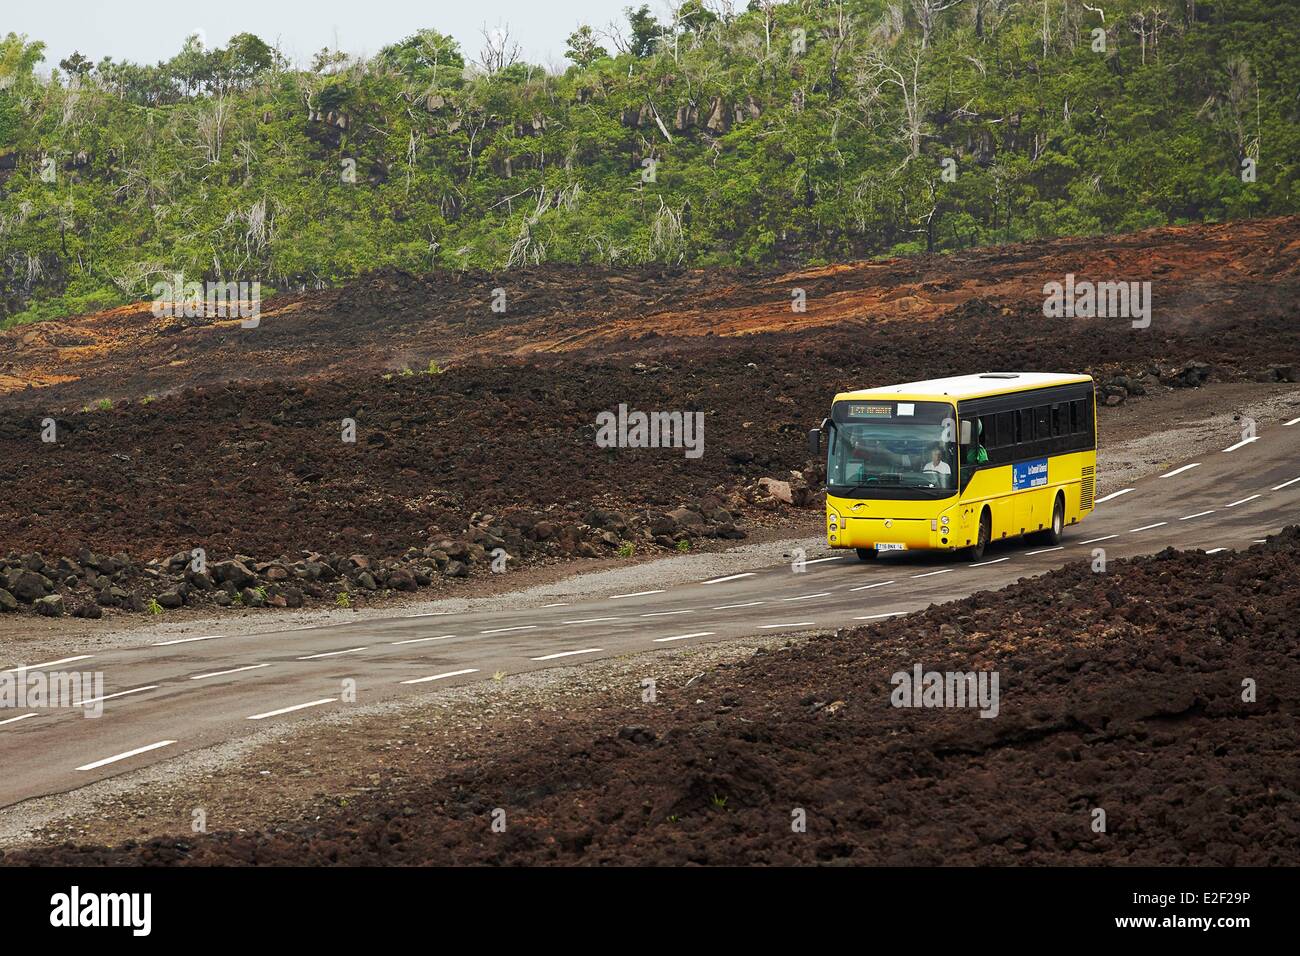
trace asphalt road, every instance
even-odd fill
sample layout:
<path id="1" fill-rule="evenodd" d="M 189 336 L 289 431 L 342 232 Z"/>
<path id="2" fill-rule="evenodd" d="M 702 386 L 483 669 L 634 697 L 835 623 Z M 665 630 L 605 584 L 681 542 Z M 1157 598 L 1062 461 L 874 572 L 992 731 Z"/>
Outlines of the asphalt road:
<path id="1" fill-rule="evenodd" d="M 1067 530 L 1059 548 L 1023 542 L 994 544 L 978 564 L 925 554 L 891 555 L 867 564 L 844 552 L 810 554 L 802 573 L 785 564 L 717 579 L 658 588 L 652 578 L 634 593 L 594 595 L 585 601 L 536 607 L 384 619 L 271 632 L 144 640 L 137 646 L 72 655 L 59 661 L 0 662 L 3 668 L 103 673 L 102 717 L 89 719 L 77 709 L 0 709 L 0 806 L 68 790 L 239 736 L 271 722 L 289 722 L 347 706 L 344 681 L 355 681 L 357 703 L 370 704 L 395 697 L 433 694 L 451 685 L 488 679 L 496 672 L 512 673 L 692 643 L 718 641 L 759 634 L 833 629 L 920 609 L 1081 560 L 1091 561 L 1094 547 L 1106 548 L 1108 560 L 1174 547 L 1218 552 L 1242 548 L 1300 519 L 1300 418 L 1264 431 L 1259 439 L 1207 454 L 1100 499 L 1095 513 Z"/>

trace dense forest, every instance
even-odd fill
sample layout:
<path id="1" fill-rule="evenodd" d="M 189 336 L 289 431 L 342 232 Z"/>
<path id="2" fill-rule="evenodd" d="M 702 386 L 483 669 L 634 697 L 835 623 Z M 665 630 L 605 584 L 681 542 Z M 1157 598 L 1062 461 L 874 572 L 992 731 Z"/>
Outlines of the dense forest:
<path id="1" fill-rule="evenodd" d="M 476 52 L 429 27 L 362 60 L 328 48 L 299 66 L 250 33 L 208 50 L 193 36 L 172 59 L 153 65 L 118 62 L 87 50 L 50 65 L 41 40 L 11 33 L 0 42 L 0 325 L 72 314 L 144 298 L 163 276 L 180 270 L 188 279 L 261 280 L 264 290 L 333 283 L 373 268 L 498 268 L 555 261 L 632 264 L 794 263 L 934 251 L 1040 237 L 1127 231 L 1155 225 L 1294 212 L 1300 207 L 1300 5 L 1293 0 L 755 0 L 748 4 L 689 0 L 660 10 L 629 8 L 618 23 L 575 30 L 562 70 L 527 63 L 506 29 L 487 30 Z"/>

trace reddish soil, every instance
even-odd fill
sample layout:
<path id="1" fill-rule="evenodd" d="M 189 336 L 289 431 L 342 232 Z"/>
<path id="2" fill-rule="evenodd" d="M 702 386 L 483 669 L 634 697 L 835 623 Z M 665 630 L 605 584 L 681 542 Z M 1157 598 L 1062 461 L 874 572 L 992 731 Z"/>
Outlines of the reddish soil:
<path id="1" fill-rule="evenodd" d="M 903 618 L 818 638 L 712 670 L 687 686 L 659 687 L 658 703 L 541 714 L 529 733 L 493 738 L 435 779 L 419 772 L 302 819 L 256 830 L 160 838 L 113 847 L 68 845 L 10 853 L 7 864 L 789 864 L 800 863 L 923 864 L 1296 865 L 1300 860 L 1300 763 L 1300 527 L 1292 527 L 1244 553 L 1167 552 L 1115 563 L 1102 575 L 1082 564 Z M 910 709 L 891 706 L 892 675 L 917 665 L 936 671 L 996 670 L 1000 677 L 999 716 L 984 720 L 972 709 Z M 791 813 L 806 810 L 807 833 L 791 832 Z M 491 832 L 493 809 L 506 810 L 506 832 Z M 1096 808 L 1106 811 L 1105 833 L 1092 829 Z M 1243 700 L 1244 680 L 1257 682 L 1256 700 Z"/>
<path id="2" fill-rule="evenodd" d="M 728 536 L 734 519 L 763 519 L 749 492 L 757 478 L 809 469 L 802 431 L 823 416 L 834 390 L 993 368 L 1090 371 L 1106 382 L 1117 376 L 1183 385 L 1204 380 L 1294 376 L 1300 355 L 1300 217 L 1167 229 L 1108 239 L 1062 240 L 936 257 L 818 268 L 791 274 L 665 271 L 614 272 L 574 266 L 522 270 L 503 276 L 382 274 L 339 289 L 279 298 L 255 331 L 233 322 L 158 320 L 140 307 L 0 333 L 0 553 L 45 573 L 77 612 L 95 609 L 72 561 L 95 564 L 92 552 L 129 558 L 117 582 L 133 594 L 108 605 L 138 608 L 175 582 L 150 584 L 136 573 L 141 563 L 202 547 L 213 561 L 243 553 L 254 563 L 324 553 L 341 575 L 340 557 L 359 553 L 379 562 L 409 558 L 421 586 L 447 572 L 424 561 L 441 541 L 506 541 L 516 562 L 612 552 L 626 539 L 655 549 L 675 546 L 673 534 L 649 534 L 657 515 L 684 503 L 718 519 L 693 537 Z M 1135 329 L 1124 319 L 1047 319 L 1041 314 L 1042 283 L 1066 274 L 1152 280 L 1155 308 L 1151 328 Z M 596 414 L 622 404 L 641 410 L 703 411 L 706 454 L 689 460 L 680 449 L 604 450 L 594 444 Z M 592 519 L 593 509 L 613 509 L 642 523 L 626 532 Z M 426 367 L 431 356 L 448 366 L 442 374 L 392 374 L 385 369 Z M 546 547 L 531 547 L 539 519 L 561 528 Z M 508 314 L 491 313 L 489 289 L 507 288 Z M 807 289 L 808 312 L 790 311 L 790 288 Z M 58 420 L 58 443 L 38 440 L 47 416 Z M 356 444 L 339 439 L 344 417 L 358 422 Z M 306 600 L 334 600 L 334 588 L 308 588 Z M 105 410 L 74 410 L 102 396 L 114 400 Z"/>

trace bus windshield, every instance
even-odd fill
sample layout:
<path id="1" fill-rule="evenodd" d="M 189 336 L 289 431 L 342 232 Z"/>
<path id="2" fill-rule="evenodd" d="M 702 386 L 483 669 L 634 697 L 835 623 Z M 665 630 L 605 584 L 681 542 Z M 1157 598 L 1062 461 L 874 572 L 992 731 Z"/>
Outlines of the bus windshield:
<path id="1" fill-rule="evenodd" d="M 904 402 L 865 400 L 836 402 L 832 411 L 832 427 L 828 445 L 827 484 L 831 494 L 850 497 L 926 498 L 951 496 L 956 486 L 957 470 L 955 412 L 951 405 L 941 402 Z"/>

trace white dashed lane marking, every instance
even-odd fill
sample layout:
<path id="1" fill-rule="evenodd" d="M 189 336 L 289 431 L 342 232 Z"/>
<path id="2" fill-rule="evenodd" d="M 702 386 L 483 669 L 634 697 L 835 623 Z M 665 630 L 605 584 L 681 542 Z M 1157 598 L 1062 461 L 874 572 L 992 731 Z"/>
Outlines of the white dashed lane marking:
<path id="1" fill-rule="evenodd" d="M 538 657 L 530 658 L 534 661 L 545 661 L 572 656 L 586 654 L 601 652 L 602 648 L 589 648 L 579 650 L 560 652 L 555 653 Z"/>
<path id="2" fill-rule="evenodd" d="M 174 744 L 176 740 L 164 740 L 161 741 L 77 767 L 77 771 L 89 771 L 144 753 Z"/>
<path id="3" fill-rule="evenodd" d="M 1132 492 L 1134 488 L 1125 488 L 1107 495 L 1095 501 L 1094 504 L 1102 504 L 1128 493 Z"/>
<path id="4" fill-rule="evenodd" d="M 713 635 L 716 632 L 694 632 L 692 633 L 655 639 L 654 642 L 660 643 L 677 641 L 686 639 Z"/>
<path id="5" fill-rule="evenodd" d="M 1222 450 L 1225 453 L 1231 452 L 1258 440 L 1258 437 L 1248 437 Z"/>
<path id="6" fill-rule="evenodd" d="M 330 703 L 336 702 L 337 698 L 326 698 L 295 705 L 255 715 L 251 715 L 246 719 L 253 720 L 260 720 L 282 715 L 309 708 L 319 706 Z"/>
<path id="7" fill-rule="evenodd" d="M 664 593 L 664 589 L 646 590 L 645 591 L 610 595 L 610 600 L 633 597 L 646 596 L 655 594 Z"/>
<path id="8" fill-rule="evenodd" d="M 406 685 L 412 685 L 425 683 L 464 675 L 478 672 L 477 669 L 471 668 L 428 676 L 420 678 L 402 681 L 400 683 Z"/>
<path id="9" fill-rule="evenodd" d="M 156 689 L 160 685 L 149 685 L 129 690 L 86 700 L 80 702 L 78 706 L 83 707 L 109 700 Z"/>
<path id="10" fill-rule="evenodd" d="M 297 660 L 312 660 L 337 656 L 367 650 L 369 646 L 364 646 L 331 652 L 326 652 L 298 657 Z"/>
<path id="11" fill-rule="evenodd" d="M 449 634 L 445 635 L 391 642 L 389 646 L 398 646 L 437 641 L 453 638 L 456 635 Z"/>
<path id="12" fill-rule="evenodd" d="M 1034 551 L 1026 553 L 1026 556 L 1033 556 L 1056 551 L 1063 550 L 1065 546 L 1057 546 Z"/>
<path id="13" fill-rule="evenodd" d="M 1009 556 L 969 565 L 972 568 L 986 566 L 1003 562 L 1010 560 Z"/>
<path id="14" fill-rule="evenodd" d="M 805 565 L 809 565 L 822 563 L 832 561 L 842 560 L 844 558 L 843 554 L 834 556 L 811 560 L 807 560 L 803 562 Z"/>
<path id="15" fill-rule="evenodd" d="M 37 712 L 31 712 L 14 717 L 0 720 L 0 726 L 7 724 L 13 723 L 38 716 Z"/>
<path id="16" fill-rule="evenodd" d="M 1283 427 L 1291 426 L 1300 423 L 1300 418 L 1296 418 L 1283 423 Z"/>
<path id="17" fill-rule="evenodd" d="M 620 617 L 615 616 L 613 617 L 605 617 L 589 619 L 582 619 L 563 621 L 562 624 L 567 625 L 580 625 L 613 621 L 621 620 Z"/>
<path id="18" fill-rule="evenodd" d="M 524 625 L 511 627 L 483 630 L 479 632 L 482 634 L 491 634 L 533 629 L 537 629 L 535 625 Z"/>
<path id="19" fill-rule="evenodd" d="M 541 606 L 545 609 L 546 608 L 560 607 L 569 606 L 567 602 L 558 602 L 548 604 Z"/>
<path id="20" fill-rule="evenodd" d="M 890 580 L 851 588 L 848 590 L 853 592 L 881 587 L 893 584 L 894 581 Z"/>
<path id="21" fill-rule="evenodd" d="M 193 676 L 188 679 L 192 680 L 198 680 L 222 676 L 268 667 L 270 663 L 262 663 L 260 664 L 250 665 L 221 671 L 202 674 Z"/>
<path id="22" fill-rule="evenodd" d="M 1182 521 L 1190 520 L 1196 518 L 1215 513 L 1216 512 L 1212 509 L 1181 517 L 1179 520 Z"/>
<path id="23" fill-rule="evenodd" d="M 887 612 L 853 618 L 856 620 L 874 620 L 888 618 L 896 616 L 902 616 L 909 612 L 900 611 L 898 612 Z"/>
<path id="24" fill-rule="evenodd" d="M 1300 482 L 1300 477 L 1297 477 L 1271 488 L 1272 491 L 1276 491 L 1289 486 L 1298 482 Z"/>
<path id="25" fill-rule="evenodd" d="M 1201 463 L 1197 462 L 1182 466 L 1159 476 L 1161 478 L 1169 478 L 1186 472 L 1200 466 Z"/>
<path id="26" fill-rule="evenodd" d="M 1130 529 L 1129 533 L 1134 533 L 1149 530 L 1166 525 L 1168 523 L 1163 521 L 1131 529 Z"/>
<path id="27" fill-rule="evenodd" d="M 797 627 L 806 626 L 812 626 L 816 623 L 813 621 L 804 621 L 798 622 L 758 625 L 759 629 L 776 629 Z"/>
<path id="28" fill-rule="evenodd" d="M 913 578 L 921 578 L 945 573 L 949 573 L 954 569 L 950 568 L 945 568 L 939 570 L 912 575 Z"/>
<path id="29" fill-rule="evenodd" d="M 1227 548 L 1223 547 L 1218 547 L 1206 551 L 1206 555 L 1219 553 L 1228 550 Z"/>
<path id="30" fill-rule="evenodd" d="M 1260 498 L 1261 494 L 1255 494 L 1238 500 L 1226 505 L 1227 508 L 1231 508 L 1244 503 Z"/>
<path id="31" fill-rule="evenodd" d="M 822 592 L 791 597 L 780 599 L 785 602 L 796 601 L 829 596 L 830 592 Z"/>
<path id="32" fill-rule="evenodd" d="M 1118 537 L 1118 534 L 1107 535 L 1090 539 L 1080 542 L 1081 545 L 1085 545 L 1098 542 L 1112 539 Z"/>
<path id="33" fill-rule="evenodd" d="M 700 583 L 703 585 L 710 585 L 727 582 L 744 578 L 754 576 L 755 572 L 747 572 L 711 579 Z"/>
<path id="34" fill-rule="evenodd" d="M 766 603 L 762 601 L 756 601 L 752 602 L 719 606 L 711 608 L 715 610 L 732 609 L 758 606 Z"/>
<path id="35" fill-rule="evenodd" d="M 648 617 L 669 616 L 693 613 L 693 609 L 683 609 L 682 610 L 655 612 L 650 612 L 639 615 L 642 617 Z"/>

